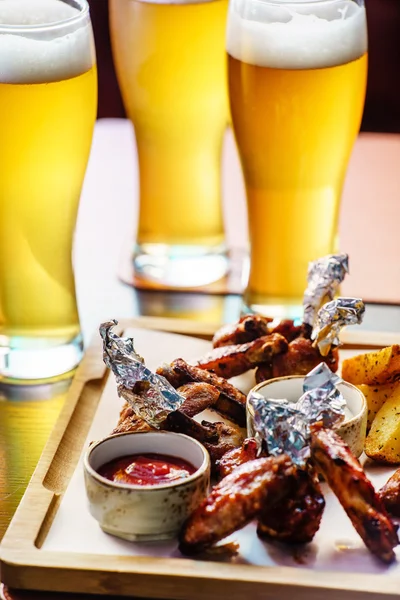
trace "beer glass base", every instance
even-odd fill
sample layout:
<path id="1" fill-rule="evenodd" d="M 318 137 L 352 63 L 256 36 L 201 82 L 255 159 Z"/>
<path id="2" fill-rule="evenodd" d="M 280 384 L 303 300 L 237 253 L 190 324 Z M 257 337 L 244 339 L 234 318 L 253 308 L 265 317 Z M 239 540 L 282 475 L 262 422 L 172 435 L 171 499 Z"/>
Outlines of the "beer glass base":
<path id="1" fill-rule="evenodd" d="M 134 271 L 136 276 L 155 283 L 163 287 L 184 288 L 189 288 L 203 286 L 219 280 L 226 275 L 229 265 L 227 249 L 224 244 L 209 247 L 185 245 L 141 244 L 136 247 L 133 258 Z"/>
<path id="2" fill-rule="evenodd" d="M 21 385 L 49 382 L 72 377 L 73 371 L 79 364 L 83 356 L 83 342 L 81 333 L 74 338 L 66 341 L 55 340 L 50 338 L 37 338 L 0 336 L 0 384 Z"/>
<path id="3" fill-rule="evenodd" d="M 295 299 L 291 298 L 273 298 L 268 297 L 260 298 L 261 297 L 253 298 L 245 294 L 243 300 L 241 311 L 241 315 L 250 314 L 258 314 L 276 319 L 290 319 L 302 321 L 303 317 L 303 311 L 302 298 Z"/>

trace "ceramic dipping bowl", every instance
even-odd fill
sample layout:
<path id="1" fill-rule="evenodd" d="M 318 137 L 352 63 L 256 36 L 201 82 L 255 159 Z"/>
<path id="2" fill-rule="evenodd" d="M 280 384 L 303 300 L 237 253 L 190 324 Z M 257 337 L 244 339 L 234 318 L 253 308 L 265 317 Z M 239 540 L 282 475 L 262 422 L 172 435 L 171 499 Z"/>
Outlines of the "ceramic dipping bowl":
<path id="1" fill-rule="evenodd" d="M 125 433 L 110 436 L 90 446 L 84 457 L 84 469 L 85 483 L 90 512 L 105 532 L 130 541 L 143 541 L 168 539 L 177 536 L 184 521 L 197 507 L 208 492 L 210 477 L 210 459 L 207 451 L 200 443 L 186 435 L 168 432 L 146 432 L 142 433 Z M 131 455 L 148 453 L 157 454 L 185 459 L 197 470 L 187 477 L 164 484 L 148 485 L 133 485 L 111 481 L 98 473 L 99 468 L 112 460 Z"/>
<path id="2" fill-rule="evenodd" d="M 345 410 L 346 415 L 345 420 L 342 424 L 336 431 L 348 445 L 357 458 L 362 454 L 366 435 L 368 409 L 366 400 L 364 394 L 355 386 L 347 382 L 343 382 L 337 386 L 347 403 Z M 287 376 L 273 379 L 263 382 L 255 386 L 249 393 L 246 406 L 248 436 L 253 437 L 255 432 L 254 429 L 254 415 L 252 406 L 249 402 L 249 398 L 252 392 L 257 392 L 266 398 L 279 399 L 286 399 L 290 402 L 296 402 L 303 394 L 303 387 L 304 377 L 300 376 Z"/>

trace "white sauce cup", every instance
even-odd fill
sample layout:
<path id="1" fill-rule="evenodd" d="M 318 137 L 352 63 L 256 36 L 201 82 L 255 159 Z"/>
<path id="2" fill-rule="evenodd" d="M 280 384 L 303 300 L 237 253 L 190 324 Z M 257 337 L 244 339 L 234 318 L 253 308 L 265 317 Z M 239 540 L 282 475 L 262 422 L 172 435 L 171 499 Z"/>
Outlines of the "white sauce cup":
<path id="1" fill-rule="evenodd" d="M 346 414 L 345 420 L 337 430 L 337 432 L 349 446 L 355 456 L 359 457 L 363 451 L 366 435 L 368 409 L 366 400 L 364 394 L 355 386 L 347 382 L 343 382 L 337 386 L 344 398 L 347 405 L 345 410 Z M 249 401 L 250 394 L 255 391 L 266 398 L 277 399 L 286 399 L 290 402 L 296 402 L 303 394 L 303 388 L 304 376 L 288 376 L 273 379 L 263 382 L 255 386 L 248 394 L 246 407 L 248 436 L 253 437 L 255 432 L 254 429 L 254 414 L 253 409 Z"/>

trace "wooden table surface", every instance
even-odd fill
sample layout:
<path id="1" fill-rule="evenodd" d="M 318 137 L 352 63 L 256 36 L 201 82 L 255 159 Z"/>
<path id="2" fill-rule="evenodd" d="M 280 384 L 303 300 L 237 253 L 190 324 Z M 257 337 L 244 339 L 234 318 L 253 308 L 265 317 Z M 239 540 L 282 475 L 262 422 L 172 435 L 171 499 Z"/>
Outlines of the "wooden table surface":
<path id="1" fill-rule="evenodd" d="M 117 275 L 124 240 L 134 235 L 137 210 L 137 174 L 132 133 L 129 123 L 123 120 L 104 120 L 97 123 L 91 157 L 80 207 L 75 244 L 75 261 L 78 301 L 84 338 L 87 343 L 102 320 L 114 317 L 127 318 L 139 315 L 183 317 L 218 323 L 234 320 L 239 315 L 241 303 L 240 296 L 213 296 L 195 293 L 137 291 L 119 281 Z M 400 135 L 362 134 L 357 142 L 350 167 L 343 200 L 340 230 L 343 250 L 350 253 L 352 273 L 343 289 L 343 293 L 358 295 L 375 301 L 400 302 L 400 264 L 398 252 L 398 234 L 400 187 Z M 0 401 L 0 540 L 3 535 L 22 496 L 48 436 L 66 397 L 68 384 L 53 386 L 2 390 Z M 237 158 L 232 139 L 228 134 L 223 161 L 224 205 L 229 243 L 236 247 L 246 248 L 244 191 Z M 363 327 L 372 330 L 400 331 L 400 306 L 370 305 Z M 44 595 L 40 594 L 41 600 L 54 600 Z M 30 598 L 23 593 L 21 600 Z"/>

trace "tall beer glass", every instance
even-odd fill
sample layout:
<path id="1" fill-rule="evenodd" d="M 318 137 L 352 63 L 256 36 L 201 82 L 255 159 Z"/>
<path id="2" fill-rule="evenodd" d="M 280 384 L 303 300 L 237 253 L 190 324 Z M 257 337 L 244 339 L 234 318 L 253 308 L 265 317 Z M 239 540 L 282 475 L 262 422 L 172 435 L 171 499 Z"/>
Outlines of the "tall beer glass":
<path id="1" fill-rule="evenodd" d="M 226 272 L 227 266 L 221 199 L 220 160 L 223 137 L 228 121 L 228 100 L 226 76 L 225 37 L 228 0 L 195 1 L 177 0 L 109 0 L 113 54 L 125 107 L 134 127 L 138 153 L 140 188 L 140 208 L 134 263 L 136 275 L 162 284 L 180 287 L 202 285 L 218 279 Z"/>
<path id="2" fill-rule="evenodd" d="M 0 358 L 0 379 L 23 380 L 51 378 L 74 369 L 83 354 L 71 256 L 73 235 L 80 194 L 90 149 L 97 104 L 97 81 L 94 45 L 87 0 L 0 0 Z"/>
<path id="3" fill-rule="evenodd" d="M 366 18 L 363 0 L 317 0 L 311 1 L 263 0 L 231 0 L 227 33 L 227 46 L 229 70 L 229 88 L 233 125 L 241 160 L 247 193 L 250 245 L 250 275 L 244 299 L 247 308 L 279 316 L 299 315 L 302 295 L 305 288 L 308 262 L 337 250 L 337 227 L 339 204 L 348 161 L 361 121 L 365 95 L 367 72 L 367 41 Z"/>

